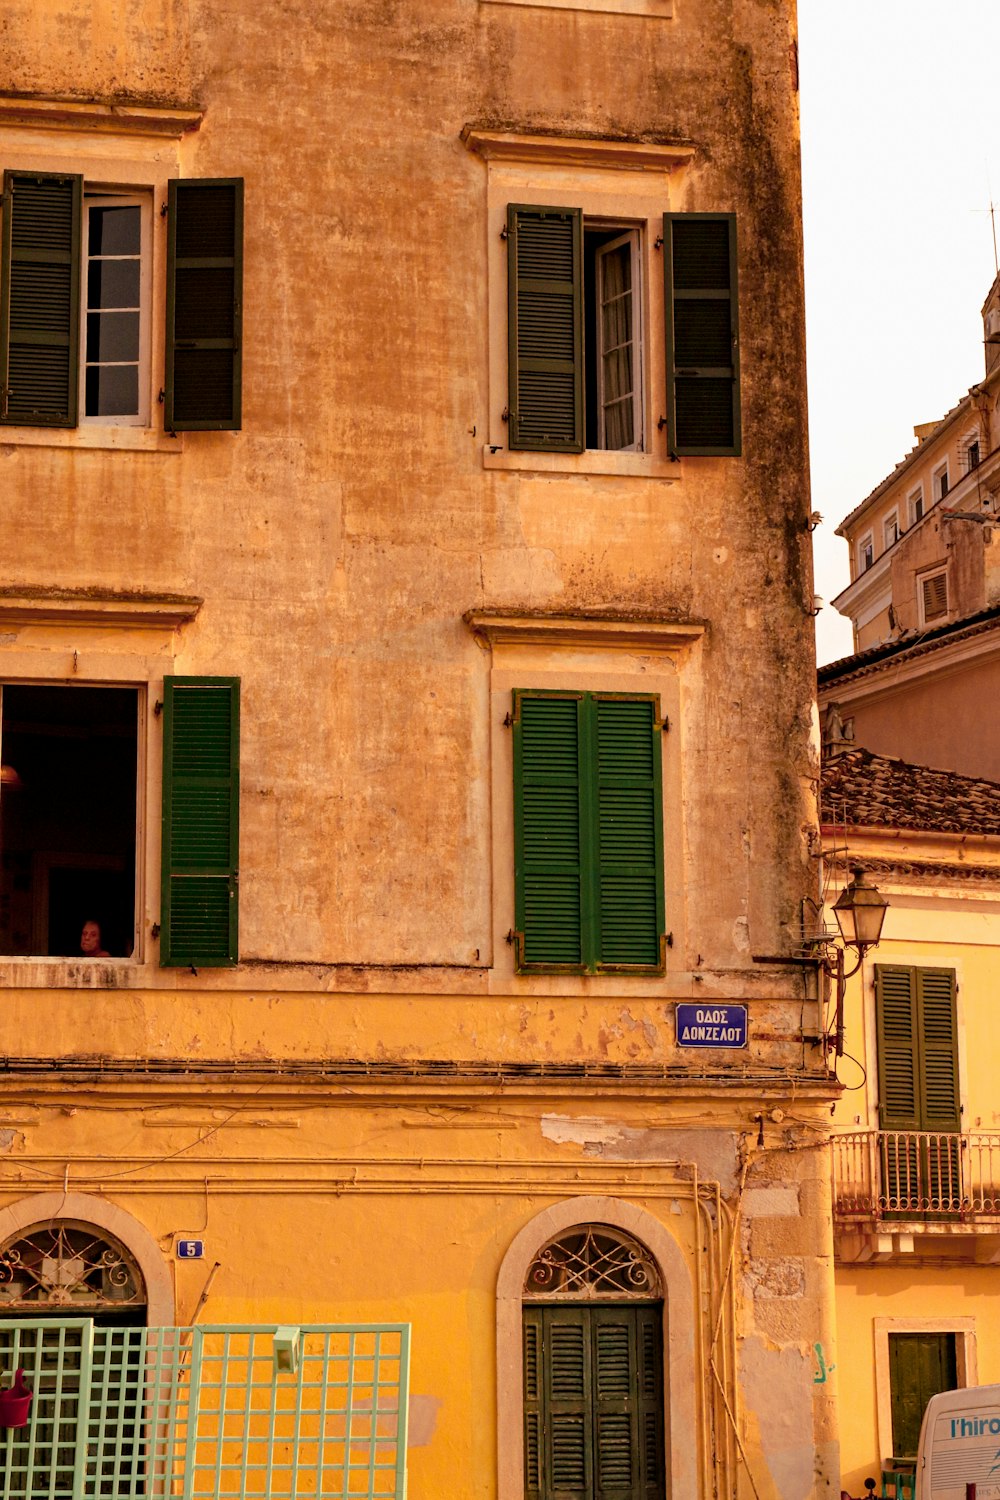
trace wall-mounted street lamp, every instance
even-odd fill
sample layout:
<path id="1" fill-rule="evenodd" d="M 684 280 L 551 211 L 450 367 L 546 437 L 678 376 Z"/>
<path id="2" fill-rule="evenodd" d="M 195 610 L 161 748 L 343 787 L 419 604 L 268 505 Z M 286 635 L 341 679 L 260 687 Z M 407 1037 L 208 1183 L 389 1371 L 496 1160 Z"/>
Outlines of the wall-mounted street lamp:
<path id="1" fill-rule="evenodd" d="M 886 913 L 889 903 L 876 887 L 868 882 L 863 867 L 852 867 L 850 883 L 841 891 L 833 907 L 844 946 L 835 948 L 836 956 L 836 1056 L 842 1056 L 844 1049 L 844 1001 L 846 981 L 860 970 L 867 950 L 879 942 Z M 857 953 L 857 961 L 851 969 L 845 970 L 844 958 L 847 947 Z"/>

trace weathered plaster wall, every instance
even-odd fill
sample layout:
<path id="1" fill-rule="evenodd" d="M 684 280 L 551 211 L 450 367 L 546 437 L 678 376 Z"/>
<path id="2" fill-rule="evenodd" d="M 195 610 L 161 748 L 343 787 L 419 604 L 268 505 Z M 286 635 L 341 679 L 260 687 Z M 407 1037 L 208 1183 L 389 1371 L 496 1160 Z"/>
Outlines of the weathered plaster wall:
<path id="1" fill-rule="evenodd" d="M 7 532 L 19 539 L 0 564 L 2 584 L 131 587 L 199 594 L 207 603 L 175 643 L 175 670 L 240 673 L 244 685 L 242 910 L 246 952 L 281 961 L 469 964 L 489 943 L 489 813 L 476 729 L 486 665 L 459 621 L 469 607 L 673 612 L 711 622 L 705 650 L 682 710 L 687 836 L 696 866 L 722 874 L 689 887 L 690 925 L 706 962 L 747 965 L 732 943 L 738 918 L 757 951 L 778 949 L 812 873 L 801 847 L 811 639 L 803 604 L 809 596 L 797 147 L 788 6 L 712 3 L 677 22 L 440 0 L 422 4 L 246 5 L 84 5 L 81 0 L 7 16 L 14 59 L 9 85 L 26 94 L 149 100 L 203 106 L 206 123 L 178 147 L 181 173 L 247 177 L 243 433 L 186 435 L 171 453 L 128 454 L 0 443 Z M 485 166 L 458 139 L 464 124 L 695 141 L 695 164 L 670 191 L 670 205 L 739 213 L 746 459 L 684 462 L 678 484 L 485 473 L 473 429 L 486 430 Z M 37 131 L 27 143 L 41 153 L 54 143 Z"/>

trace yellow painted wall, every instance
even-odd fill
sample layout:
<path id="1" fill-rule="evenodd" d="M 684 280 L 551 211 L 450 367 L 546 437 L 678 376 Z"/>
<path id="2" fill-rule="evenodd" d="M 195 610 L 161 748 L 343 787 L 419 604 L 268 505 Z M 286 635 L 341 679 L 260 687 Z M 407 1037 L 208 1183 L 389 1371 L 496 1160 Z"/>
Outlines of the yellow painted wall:
<path id="1" fill-rule="evenodd" d="M 994 840 L 963 836 L 851 835 L 851 855 L 872 870 L 872 877 L 890 902 L 881 943 L 866 959 L 862 975 L 847 982 L 846 1056 L 837 1064 L 845 1089 L 835 1108 L 835 1124 L 848 1129 L 878 1128 L 878 1063 L 875 1038 L 874 975 L 876 964 L 954 968 L 958 984 L 959 1078 L 964 1130 L 996 1131 L 1000 1123 L 995 1081 L 1000 1064 L 1000 1042 L 993 1019 L 1000 939 L 1000 862 Z M 984 1221 L 977 1230 L 958 1226 L 936 1238 L 918 1237 L 913 1251 L 896 1248 L 878 1263 L 861 1265 L 839 1262 L 836 1269 L 837 1379 L 844 1484 L 852 1495 L 863 1495 L 863 1478 L 878 1475 L 881 1459 L 891 1453 L 891 1433 L 879 1429 L 877 1403 L 879 1381 L 888 1411 L 888 1370 L 876 1360 L 875 1319 L 893 1319 L 901 1331 L 961 1331 L 970 1335 L 979 1383 L 1000 1381 L 1000 1340 L 997 1336 L 995 1306 L 1000 1287 L 1000 1267 L 975 1263 L 993 1254 L 995 1227 Z M 939 861 L 937 877 L 906 878 L 906 860 Z M 888 858 L 897 866 L 879 871 L 879 862 Z"/>

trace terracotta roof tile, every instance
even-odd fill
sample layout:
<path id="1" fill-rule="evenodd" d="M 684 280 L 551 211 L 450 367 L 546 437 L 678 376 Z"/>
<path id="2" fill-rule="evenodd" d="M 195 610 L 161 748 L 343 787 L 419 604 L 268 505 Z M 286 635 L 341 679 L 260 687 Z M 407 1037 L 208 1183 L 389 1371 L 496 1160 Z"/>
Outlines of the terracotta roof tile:
<path id="1" fill-rule="evenodd" d="M 890 827 L 920 831 L 1000 835 L 1000 784 L 876 755 L 859 745 L 824 760 L 821 787 L 822 818 L 825 825 L 845 823 L 859 827 Z"/>

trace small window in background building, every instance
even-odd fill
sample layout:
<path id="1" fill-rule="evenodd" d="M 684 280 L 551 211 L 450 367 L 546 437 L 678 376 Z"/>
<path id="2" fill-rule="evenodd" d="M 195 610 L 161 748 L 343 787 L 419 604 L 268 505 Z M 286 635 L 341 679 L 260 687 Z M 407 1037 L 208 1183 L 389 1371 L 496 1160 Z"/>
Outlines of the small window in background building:
<path id="1" fill-rule="evenodd" d="M 914 526 L 922 517 L 924 512 L 923 495 L 922 489 L 919 489 L 910 496 L 910 524 Z"/>
<path id="2" fill-rule="evenodd" d="M 894 511 L 884 522 L 884 550 L 889 550 L 899 538 L 900 532 L 898 518 L 898 513 Z"/>
<path id="3" fill-rule="evenodd" d="M 7 955 L 96 956 L 124 957 L 133 953 L 134 936 L 137 797 L 138 693 L 135 688 L 4 685 L 0 689 L 0 953 Z M 98 928 L 81 945 L 84 923 Z"/>
<path id="4" fill-rule="evenodd" d="M 933 481 L 935 497 L 938 501 L 946 497 L 949 491 L 949 479 L 947 466 L 944 466 L 934 474 Z"/>
<path id="5" fill-rule="evenodd" d="M 874 547 L 873 538 L 870 534 L 862 539 L 859 545 L 859 572 L 866 572 L 872 565 L 874 557 Z"/>
<path id="6" fill-rule="evenodd" d="M 979 466 L 980 460 L 980 445 L 978 440 L 975 440 L 968 445 L 966 452 L 966 464 L 967 472 L 971 472 Z"/>
<path id="7" fill-rule="evenodd" d="M 922 611 L 924 623 L 929 623 L 942 618 L 948 614 L 947 573 L 943 570 L 937 573 L 922 578 L 920 582 Z"/>

